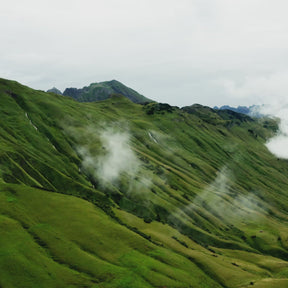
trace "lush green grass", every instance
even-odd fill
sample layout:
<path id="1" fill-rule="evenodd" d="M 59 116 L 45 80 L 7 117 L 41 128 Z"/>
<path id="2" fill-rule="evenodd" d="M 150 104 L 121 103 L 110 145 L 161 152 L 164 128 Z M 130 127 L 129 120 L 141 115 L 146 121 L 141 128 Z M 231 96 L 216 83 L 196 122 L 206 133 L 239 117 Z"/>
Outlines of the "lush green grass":
<path id="1" fill-rule="evenodd" d="M 269 152 L 264 144 L 275 131 L 275 122 L 266 119 L 257 120 L 223 111 L 219 112 L 197 105 L 183 109 L 152 103 L 144 106 L 135 104 L 123 97 L 116 96 L 104 101 L 89 103 L 79 103 L 66 97 L 34 90 L 3 78 L 0 82 L 0 225 L 1 229 L 0 246 L 0 287 L 203 287 L 249 287 L 253 281 L 254 287 L 286 287 L 288 279 L 288 232 L 287 161 L 277 159 Z M 121 158 L 124 167 L 130 160 L 132 167 L 118 174 L 116 181 L 104 182 L 99 173 L 99 163 L 107 156 L 112 145 L 115 159 Z M 102 139 L 105 132 L 119 136 L 119 143 L 107 143 Z"/>

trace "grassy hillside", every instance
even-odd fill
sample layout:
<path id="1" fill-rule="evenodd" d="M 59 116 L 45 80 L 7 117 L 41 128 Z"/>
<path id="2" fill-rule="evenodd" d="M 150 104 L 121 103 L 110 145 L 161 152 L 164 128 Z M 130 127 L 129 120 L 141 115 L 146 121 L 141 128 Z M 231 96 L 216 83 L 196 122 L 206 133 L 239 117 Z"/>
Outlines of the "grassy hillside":
<path id="1" fill-rule="evenodd" d="M 90 103 L 80 103 L 63 96 L 33 90 L 16 82 L 0 79 L 0 276 L 0 287 L 163 287 L 284 287 L 288 287 L 288 198 L 287 161 L 275 158 L 264 145 L 277 129 L 276 123 L 267 119 L 253 119 L 247 116 L 196 105 L 181 109 L 164 104 L 154 103 L 143 105 L 134 104 L 125 97 L 115 96 L 105 101 Z"/>

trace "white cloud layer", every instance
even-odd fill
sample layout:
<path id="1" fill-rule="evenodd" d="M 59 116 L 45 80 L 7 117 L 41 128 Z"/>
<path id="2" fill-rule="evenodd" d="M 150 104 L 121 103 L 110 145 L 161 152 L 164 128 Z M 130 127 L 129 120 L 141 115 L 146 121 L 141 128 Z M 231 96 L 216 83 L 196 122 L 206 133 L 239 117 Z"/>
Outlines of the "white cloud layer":
<path id="1" fill-rule="evenodd" d="M 264 79 L 270 75 L 283 75 L 288 63 L 288 19 L 286 14 L 288 2 L 283 0 L 244 0 L 240 1 L 228 0 L 143 0 L 136 1 L 128 0 L 82 0 L 52 0 L 47 2 L 32 0 L 11 0 L 2 3 L 0 13 L 1 44 L 0 49 L 0 77 L 14 79 L 38 89 L 46 89 L 56 86 L 61 89 L 72 86 L 81 87 L 90 83 L 116 78 L 150 98 L 175 105 L 181 106 L 199 103 L 212 106 L 226 104 L 235 105 L 254 104 L 254 98 L 227 95 L 227 85 L 251 79 Z M 219 79 L 224 79 L 224 86 L 219 84 Z M 276 91 L 283 94 L 282 86 Z"/>
<path id="2" fill-rule="evenodd" d="M 288 159 L 288 83 L 288 71 L 284 71 L 281 73 L 277 73 L 265 76 L 245 78 L 242 82 L 238 82 L 230 80 L 226 80 L 219 81 L 219 85 L 222 85 L 226 90 L 228 96 L 241 99 L 254 99 L 256 103 L 261 103 L 265 105 L 260 108 L 260 113 L 278 118 L 280 120 L 279 125 L 279 130 L 277 135 L 269 140 L 266 144 L 267 148 L 276 156 L 280 158 Z"/>
<path id="3" fill-rule="evenodd" d="M 131 181 L 135 178 L 140 168 L 141 163 L 132 149 L 130 145 L 130 134 L 126 131 L 122 131 L 116 124 L 113 128 L 108 126 L 102 130 L 89 128 L 85 131 L 87 140 L 86 145 L 81 145 L 76 149 L 82 159 L 82 164 L 83 168 L 104 186 L 109 183 L 112 184 L 117 184 L 123 174 L 127 174 Z M 102 146 L 102 151 L 99 155 L 91 152 L 91 147 L 98 137 Z M 85 137 L 70 128 L 66 130 L 75 137 L 81 139 L 79 138 Z"/>
<path id="4" fill-rule="evenodd" d="M 245 99 L 248 101 L 253 98 L 255 103 L 268 104 L 271 106 L 270 114 L 276 115 L 281 107 L 281 110 L 285 104 L 288 103 L 288 71 L 281 71 L 283 72 L 274 73 L 266 75 L 258 76 L 254 76 L 246 77 L 240 81 L 232 80 L 225 79 L 219 80 L 219 85 L 222 85 L 226 91 L 227 95 L 232 98 L 239 99 Z"/>

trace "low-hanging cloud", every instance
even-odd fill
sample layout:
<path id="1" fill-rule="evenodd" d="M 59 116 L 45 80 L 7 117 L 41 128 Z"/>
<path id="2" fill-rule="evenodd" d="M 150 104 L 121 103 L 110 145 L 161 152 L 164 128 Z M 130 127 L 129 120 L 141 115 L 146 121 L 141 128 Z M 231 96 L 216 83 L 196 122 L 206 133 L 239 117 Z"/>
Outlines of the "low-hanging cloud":
<path id="1" fill-rule="evenodd" d="M 251 192 L 244 194 L 240 193 L 233 188 L 235 181 L 235 177 L 232 172 L 227 167 L 223 167 L 217 174 L 215 180 L 212 182 L 192 200 L 192 203 L 174 212 L 173 218 L 186 219 L 188 220 L 189 214 L 204 208 L 204 211 L 199 213 L 211 213 L 225 224 L 233 224 L 236 222 L 244 220 L 247 221 L 255 221 L 262 214 L 266 214 L 266 209 L 262 207 L 259 199 Z"/>
<path id="2" fill-rule="evenodd" d="M 225 219 L 228 221 L 238 219 L 242 217 L 249 218 L 251 217 L 256 218 L 259 211 L 265 212 L 259 206 L 259 201 L 253 193 L 249 193 L 245 195 L 238 192 L 234 187 L 235 177 L 231 170 L 224 166 L 218 173 L 214 181 L 204 189 L 204 191 L 194 199 L 193 203 L 198 206 L 203 206 L 204 202 L 211 210 L 211 211 L 218 215 L 223 219 Z"/>
<path id="3" fill-rule="evenodd" d="M 288 71 L 279 72 L 263 75 L 240 77 L 237 80 L 233 79 L 219 79 L 218 84 L 224 89 L 224 93 L 231 98 L 243 99 L 247 101 L 253 99 L 254 104 L 266 104 L 273 105 L 274 109 L 279 104 L 287 103 L 288 88 L 287 83 L 288 75 Z"/>
<path id="4" fill-rule="evenodd" d="M 95 134 L 99 138 L 101 147 L 97 153 L 90 150 L 91 143 L 86 143 L 86 145 L 79 146 L 77 150 L 82 159 L 82 165 L 84 169 L 88 171 L 104 186 L 110 183 L 116 185 L 121 175 L 125 174 L 131 179 L 136 176 L 140 168 L 141 162 L 133 150 L 130 145 L 130 135 L 128 131 L 114 127 L 107 127 L 96 131 L 95 129 L 93 134 L 93 129 L 89 129 L 89 133 L 93 135 L 88 142 L 93 141 L 93 136 L 95 139 Z"/>
<path id="5" fill-rule="evenodd" d="M 267 147 L 270 151 L 272 153 L 279 158 L 288 159 L 288 149 L 287 151 L 288 143 L 288 98 L 286 101 L 279 101 L 279 103 L 277 103 L 265 105 L 261 108 L 261 112 L 264 114 L 271 115 L 269 116 L 275 117 L 279 120 L 278 131 L 276 135 L 267 141 L 266 145 Z M 288 97 L 288 92 L 287 95 Z"/>
<path id="6" fill-rule="evenodd" d="M 267 141 L 266 145 L 270 152 L 280 158 L 288 159 L 288 101 L 288 74 L 287 70 L 282 72 L 274 73 L 269 75 L 246 78 L 241 82 L 236 83 L 236 81 L 224 80 L 221 82 L 224 89 L 230 96 L 249 100 L 254 98 L 255 104 L 261 104 L 260 109 L 256 112 L 275 118 L 279 119 L 279 129 L 277 135 Z"/>
<path id="7" fill-rule="evenodd" d="M 115 122 L 111 123 L 100 123 L 96 126 L 79 127 L 70 125 L 64 125 L 64 129 L 69 136 L 74 138 L 75 143 L 79 143 L 74 147 L 81 160 L 81 164 L 79 171 L 87 176 L 93 186 L 111 193 L 117 193 L 121 192 L 128 196 L 140 201 L 147 201 L 147 195 L 149 194 L 152 183 L 152 172 L 147 170 L 141 159 L 135 151 L 132 144 L 132 134 L 127 124 L 122 122 Z"/>

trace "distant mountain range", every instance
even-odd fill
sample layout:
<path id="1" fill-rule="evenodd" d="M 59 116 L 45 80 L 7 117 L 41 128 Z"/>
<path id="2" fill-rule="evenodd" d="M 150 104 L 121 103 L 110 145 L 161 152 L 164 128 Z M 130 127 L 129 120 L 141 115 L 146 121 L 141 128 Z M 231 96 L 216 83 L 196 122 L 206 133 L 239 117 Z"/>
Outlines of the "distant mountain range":
<path id="1" fill-rule="evenodd" d="M 120 82 L 115 80 L 101 82 L 97 83 L 93 83 L 80 89 L 76 88 L 66 88 L 63 94 L 56 88 L 49 89 L 47 92 L 53 92 L 53 93 L 71 97 L 80 102 L 91 102 L 105 100 L 116 94 L 120 94 L 126 97 L 133 102 L 139 104 L 143 104 L 148 102 L 152 102 L 152 100 L 145 97 L 134 90 L 126 86 Z"/>
<path id="2" fill-rule="evenodd" d="M 250 107 L 244 106 L 232 107 L 228 105 L 225 105 L 220 107 L 214 106 L 213 110 L 230 110 L 239 113 L 255 117 L 259 117 L 263 116 L 261 112 L 260 113 L 261 107 L 260 105 L 256 105 L 248 106 Z"/>

